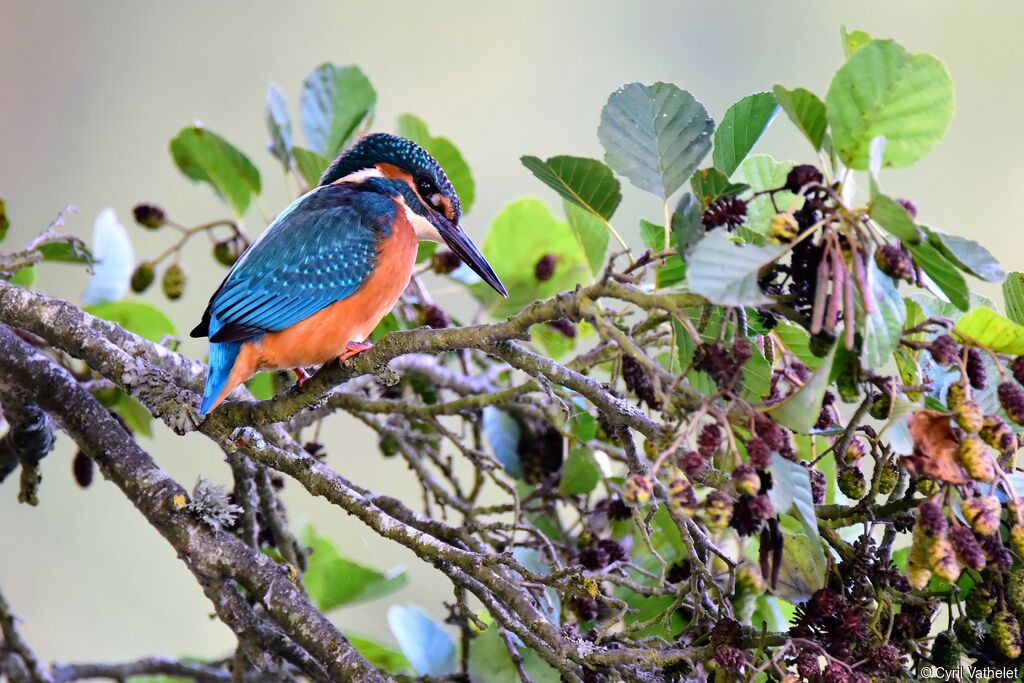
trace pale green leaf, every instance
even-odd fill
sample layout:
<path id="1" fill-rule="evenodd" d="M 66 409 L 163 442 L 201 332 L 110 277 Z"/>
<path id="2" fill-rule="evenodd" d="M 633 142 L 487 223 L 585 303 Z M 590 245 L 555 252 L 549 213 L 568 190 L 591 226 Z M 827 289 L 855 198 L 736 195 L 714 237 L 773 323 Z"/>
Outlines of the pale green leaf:
<path id="1" fill-rule="evenodd" d="M 170 151 L 179 169 L 190 179 L 208 183 L 234 210 L 238 216 L 243 216 L 253 197 L 261 193 L 260 173 L 246 156 L 220 136 L 200 126 L 196 125 L 182 129 L 170 143 Z"/>
<path id="2" fill-rule="evenodd" d="M 792 162 L 778 162 L 769 155 L 755 154 L 746 158 L 732 175 L 732 181 L 748 184 L 754 192 L 777 189 L 785 184 L 787 175 L 794 165 Z M 802 206 L 802 201 L 788 191 L 774 192 L 774 205 L 771 197 L 767 194 L 753 197 L 747 203 L 747 218 L 745 224 L 747 228 L 760 235 L 766 235 L 772 218 L 776 213 L 775 206 L 784 211 L 793 211 Z"/>
<path id="3" fill-rule="evenodd" d="M 575 203 L 565 200 L 563 204 L 566 217 L 570 228 L 580 248 L 586 256 L 586 260 L 591 276 L 595 276 L 600 272 L 604 262 L 609 240 L 609 231 L 603 220 L 589 211 L 580 207 Z"/>
<path id="4" fill-rule="evenodd" d="M 771 299 L 762 292 L 758 284 L 759 270 L 779 257 L 781 250 L 776 247 L 762 247 L 746 244 L 736 244 L 729 240 L 728 235 L 722 228 L 712 231 L 694 247 L 687 261 L 687 282 L 691 291 L 703 296 L 713 303 L 728 306 L 757 306 L 771 303 Z"/>
<path id="5" fill-rule="evenodd" d="M 117 302 L 107 302 L 84 306 L 83 310 L 92 315 L 113 322 L 130 331 L 153 342 L 158 342 L 165 336 L 176 336 L 175 326 L 167 315 L 150 304 L 139 301 L 119 301 Z"/>
<path id="6" fill-rule="evenodd" d="M 959 266 L 964 270 L 981 279 L 993 282 L 1002 282 L 1006 276 L 1006 272 L 995 257 L 981 244 L 965 238 L 936 231 L 929 228 L 929 241 L 948 259 Z"/>
<path id="7" fill-rule="evenodd" d="M 303 578 L 307 591 L 319 610 L 326 612 L 340 606 L 361 603 L 395 592 L 407 584 L 408 578 L 404 570 L 399 567 L 384 573 L 343 557 L 330 541 L 316 534 L 312 527 L 308 526 L 303 530 L 302 541 L 313 550 L 307 561 L 307 568 Z"/>
<path id="8" fill-rule="evenodd" d="M 869 206 L 869 216 L 884 229 L 908 245 L 921 241 L 919 230 L 914 221 L 906 210 L 894 200 L 883 194 L 875 194 Z"/>
<path id="9" fill-rule="evenodd" d="M 286 171 L 290 167 L 292 159 L 291 151 L 293 144 L 291 121 L 288 113 L 285 95 L 278 85 L 271 83 L 267 91 L 265 106 L 265 120 L 271 140 L 268 147 L 271 154 L 281 162 Z"/>
<path id="10" fill-rule="evenodd" d="M 296 166 L 300 174 L 306 182 L 308 187 L 314 187 L 318 185 L 321 176 L 330 164 L 329 160 L 314 152 L 300 147 L 294 146 L 292 150 Z"/>
<path id="11" fill-rule="evenodd" d="M 687 253 L 705 234 L 705 229 L 702 222 L 702 212 L 698 203 L 691 193 L 683 193 L 680 197 L 671 218 L 672 235 L 675 240 L 679 256 L 685 260 Z"/>
<path id="12" fill-rule="evenodd" d="M 959 309 L 967 311 L 970 301 L 970 293 L 965 280 L 958 267 L 949 261 L 942 253 L 926 242 L 921 242 L 916 244 L 910 243 L 906 245 L 910 251 L 916 264 L 920 267 L 940 291 Z"/>
<path id="13" fill-rule="evenodd" d="M 954 331 L 966 339 L 971 340 L 996 353 L 1002 353 L 1014 355 L 1024 355 L 1024 326 L 1018 324 L 989 308 L 981 307 L 970 311 L 957 321 L 954 327 Z"/>
<path id="14" fill-rule="evenodd" d="M 904 301 L 900 295 L 895 282 L 879 270 L 872 259 L 868 268 L 868 285 L 870 290 L 867 294 L 872 299 L 872 311 L 868 314 L 858 296 L 856 305 L 864 320 L 864 341 L 861 356 L 862 361 L 870 368 L 880 368 L 888 363 L 899 344 L 906 320 L 907 313 Z"/>
<path id="15" fill-rule="evenodd" d="M 827 125 L 824 104 L 815 94 L 803 88 L 797 88 L 789 90 L 780 85 L 776 85 L 773 90 L 776 100 L 791 120 L 804 135 L 816 150 L 821 149 Z"/>
<path id="16" fill-rule="evenodd" d="M 520 437 L 520 428 L 518 422 L 507 412 L 488 404 L 482 411 L 482 426 L 485 437 L 496 458 L 502 465 L 508 475 L 521 480 L 523 476 L 523 470 L 518 451 L 518 445 Z"/>
<path id="17" fill-rule="evenodd" d="M 401 653 L 385 646 L 373 640 L 354 635 L 350 632 L 346 632 L 345 635 L 355 649 L 372 665 L 389 673 L 400 673 L 407 672 L 411 666 L 407 658 Z"/>

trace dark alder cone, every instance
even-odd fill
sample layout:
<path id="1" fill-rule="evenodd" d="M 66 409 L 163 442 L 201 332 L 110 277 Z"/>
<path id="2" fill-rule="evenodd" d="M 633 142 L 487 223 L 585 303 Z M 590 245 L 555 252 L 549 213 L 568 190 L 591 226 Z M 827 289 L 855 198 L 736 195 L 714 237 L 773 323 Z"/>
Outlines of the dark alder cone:
<path id="1" fill-rule="evenodd" d="M 717 198 L 703 214 L 702 223 L 706 230 L 710 230 L 719 227 L 725 226 L 729 229 L 735 228 L 743 223 L 746 217 L 747 211 L 746 203 L 737 197 L 733 195 Z"/>
<path id="2" fill-rule="evenodd" d="M 610 562 L 608 552 L 597 543 L 591 543 L 580 551 L 579 556 L 579 562 L 586 568 L 590 570 L 598 570 L 607 566 Z"/>
<path id="3" fill-rule="evenodd" d="M 914 275 L 914 265 L 912 259 L 899 243 L 888 243 L 877 249 L 875 253 L 875 261 L 882 272 L 897 280 L 913 281 Z"/>
<path id="4" fill-rule="evenodd" d="M 978 541 L 986 556 L 990 567 L 992 567 L 1003 570 L 1008 570 L 1012 565 L 1012 556 L 1007 548 L 1003 544 L 998 534 L 987 536 L 979 536 Z"/>
<path id="5" fill-rule="evenodd" d="M 632 515 L 631 508 L 627 505 L 618 497 L 611 499 L 608 505 L 608 518 L 613 521 L 620 521 L 630 519 Z"/>
<path id="6" fill-rule="evenodd" d="M 795 660 L 795 666 L 800 676 L 807 680 L 816 680 L 821 672 L 819 658 L 817 654 L 805 651 L 800 653 Z"/>
<path id="7" fill-rule="evenodd" d="M 751 342 L 745 338 L 738 338 L 733 342 L 732 349 L 732 356 L 735 364 L 741 366 L 749 360 L 753 352 L 753 348 Z"/>
<path id="8" fill-rule="evenodd" d="M 895 201 L 909 214 L 912 219 L 916 219 L 918 211 L 916 204 L 911 200 L 903 198 L 896 198 Z"/>
<path id="9" fill-rule="evenodd" d="M 826 480 L 823 473 L 816 469 L 809 469 L 810 481 L 813 502 L 816 505 L 824 504 L 826 492 Z"/>
<path id="10" fill-rule="evenodd" d="M 1024 386 L 1024 356 L 1018 356 L 1008 365 L 1015 380 Z"/>
<path id="11" fill-rule="evenodd" d="M 426 304 L 421 306 L 421 311 L 422 321 L 425 326 L 435 329 L 443 329 L 450 326 L 450 322 L 445 312 L 439 307 L 433 304 Z"/>
<path id="12" fill-rule="evenodd" d="M 212 252 L 215 259 L 223 265 L 231 267 L 237 261 L 239 254 L 234 238 L 216 242 Z"/>
<path id="13" fill-rule="evenodd" d="M 143 261 L 138 264 L 132 274 L 130 284 L 132 291 L 136 293 L 142 293 L 151 286 L 155 279 L 155 267 L 151 262 Z"/>
<path id="14" fill-rule="evenodd" d="M 957 362 L 959 358 L 960 348 L 959 344 L 949 335 L 940 335 L 935 338 L 929 346 L 929 351 L 934 361 L 941 366 L 947 367 Z"/>
<path id="15" fill-rule="evenodd" d="M 854 683 L 853 674 L 845 667 L 838 663 L 829 663 L 826 667 L 822 675 L 822 679 L 824 683 Z"/>
<path id="16" fill-rule="evenodd" d="M 972 388 L 979 390 L 984 389 L 987 384 L 987 374 L 983 358 L 982 353 L 978 348 L 972 346 L 967 349 L 966 368 L 966 372 Z"/>
<path id="17" fill-rule="evenodd" d="M 571 606 L 573 611 L 580 621 L 588 621 L 596 619 L 599 613 L 599 604 L 597 600 L 592 598 L 582 598 L 576 597 L 571 600 Z"/>
<path id="18" fill-rule="evenodd" d="M 725 647 L 716 649 L 714 657 L 716 664 L 724 670 L 730 672 L 739 672 L 747 662 L 745 654 L 741 650 L 731 647 Z"/>
<path id="19" fill-rule="evenodd" d="M 885 643 L 871 652 L 870 659 L 870 665 L 874 669 L 884 673 L 896 672 L 902 670 L 903 666 L 901 650 L 890 643 Z"/>
<path id="20" fill-rule="evenodd" d="M 563 461 L 564 439 L 560 432 L 546 424 L 537 426 L 528 424 L 521 424 L 517 448 L 523 468 L 525 481 L 535 484 L 539 483 L 560 469 Z"/>
<path id="21" fill-rule="evenodd" d="M 72 467 L 75 481 L 82 488 L 88 488 L 91 484 L 93 480 L 95 467 L 94 461 L 80 450 L 74 456 Z"/>
<path id="22" fill-rule="evenodd" d="M 962 564 L 975 570 L 979 571 L 985 567 L 986 559 L 983 551 L 971 530 L 965 526 L 957 525 L 951 528 L 949 532 L 949 538 L 956 554 Z"/>
<path id="23" fill-rule="evenodd" d="M 717 622 L 711 630 L 710 635 L 710 642 L 712 646 L 717 648 L 731 646 L 736 646 L 740 644 L 742 639 L 742 629 L 740 625 L 736 620 L 726 617 Z"/>
<path id="24" fill-rule="evenodd" d="M 325 460 L 326 456 L 326 450 L 323 444 L 317 441 L 310 441 L 303 444 L 303 449 L 309 454 L 321 462 Z"/>
<path id="25" fill-rule="evenodd" d="M 771 462 L 771 452 L 768 446 L 764 440 L 759 438 L 751 438 L 746 444 L 749 462 L 757 469 L 764 470 L 770 466 Z"/>
<path id="26" fill-rule="evenodd" d="M 161 227 L 166 221 L 166 215 L 163 209 L 156 205 L 145 203 L 140 203 L 133 208 L 133 215 L 136 222 L 140 225 L 149 229 L 155 229 Z"/>
<path id="27" fill-rule="evenodd" d="M 660 408 L 660 402 L 656 396 L 653 384 L 642 366 L 631 356 L 627 354 L 622 354 L 622 376 L 628 390 L 635 394 L 640 401 L 647 404 L 652 409 Z"/>
<path id="28" fill-rule="evenodd" d="M 462 262 L 459 256 L 453 251 L 446 249 L 438 249 L 433 255 L 431 259 L 431 267 L 434 272 L 438 274 L 448 274 L 458 269 Z"/>
<path id="29" fill-rule="evenodd" d="M 575 324 L 570 320 L 566 318 L 557 318 L 546 323 L 548 327 L 558 332 L 567 338 L 574 339 L 577 335 L 577 329 Z"/>
<path id="30" fill-rule="evenodd" d="M 680 469 L 691 479 L 698 478 L 705 472 L 707 464 L 706 458 L 698 452 L 690 450 L 680 455 L 678 464 Z"/>
<path id="31" fill-rule="evenodd" d="M 722 434 L 720 426 L 717 423 L 713 422 L 704 424 L 697 439 L 698 449 L 700 454 L 707 458 L 711 457 L 721 444 Z"/>
<path id="32" fill-rule="evenodd" d="M 692 567 L 689 560 L 681 560 L 683 561 L 673 563 L 669 568 L 666 574 L 666 580 L 670 583 L 677 584 L 689 580 L 692 572 Z"/>
<path id="33" fill-rule="evenodd" d="M 164 295 L 172 301 L 180 299 L 183 295 L 186 282 L 186 276 L 183 268 L 177 264 L 173 264 L 165 270 L 162 278 L 161 285 Z"/>
<path id="34" fill-rule="evenodd" d="M 543 282 L 549 280 L 554 274 L 557 263 L 557 257 L 553 254 L 549 253 L 541 257 L 537 262 L 535 266 L 534 273 L 536 280 Z"/>
<path id="35" fill-rule="evenodd" d="M 800 192 L 803 187 L 810 184 L 821 184 L 823 177 L 821 171 L 815 166 L 808 164 L 801 164 L 793 167 L 788 174 L 783 188 L 795 194 Z"/>
<path id="36" fill-rule="evenodd" d="M 603 539 L 598 541 L 598 545 L 607 553 L 610 564 L 626 559 L 627 555 L 622 545 L 613 539 Z"/>
<path id="37" fill-rule="evenodd" d="M 731 353 L 720 344 L 701 343 L 695 350 L 693 358 L 694 369 L 707 373 L 720 389 L 730 389 L 738 377 L 739 369 Z"/>
<path id="38" fill-rule="evenodd" d="M 788 432 L 774 421 L 771 417 L 763 413 L 758 413 L 755 417 L 755 431 L 759 437 L 761 437 L 770 449 L 785 455 L 792 453 L 792 446 Z"/>
<path id="39" fill-rule="evenodd" d="M 1006 412 L 1008 417 L 1013 421 L 1019 425 L 1024 425 L 1024 390 L 1014 382 L 1007 381 L 1000 384 L 997 391 L 1000 404 Z"/>
<path id="40" fill-rule="evenodd" d="M 750 536 L 760 531 L 765 521 L 772 516 L 773 512 L 770 501 L 767 495 L 761 494 L 757 496 L 741 495 L 738 501 L 734 504 L 732 518 L 729 524 L 742 536 Z"/>

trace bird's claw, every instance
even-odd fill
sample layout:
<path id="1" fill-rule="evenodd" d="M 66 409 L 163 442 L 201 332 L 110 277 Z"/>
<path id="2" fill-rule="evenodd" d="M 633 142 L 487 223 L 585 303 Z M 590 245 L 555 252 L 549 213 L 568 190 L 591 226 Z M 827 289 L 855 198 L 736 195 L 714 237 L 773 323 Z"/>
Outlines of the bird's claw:
<path id="1" fill-rule="evenodd" d="M 338 358 L 339 363 L 343 364 L 353 357 L 372 348 L 372 343 L 366 342 L 348 342 L 346 345 L 346 350 Z"/>

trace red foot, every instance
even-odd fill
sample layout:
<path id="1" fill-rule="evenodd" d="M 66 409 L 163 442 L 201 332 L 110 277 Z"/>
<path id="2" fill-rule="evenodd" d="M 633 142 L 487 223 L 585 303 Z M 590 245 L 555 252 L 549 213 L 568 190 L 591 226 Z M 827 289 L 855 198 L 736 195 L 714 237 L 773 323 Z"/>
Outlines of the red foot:
<path id="1" fill-rule="evenodd" d="M 340 363 L 344 363 L 356 355 L 372 348 L 372 344 L 368 342 L 348 342 L 346 345 L 346 350 L 338 359 Z"/>
<path id="2" fill-rule="evenodd" d="M 297 381 L 298 388 L 302 388 L 306 382 L 308 382 L 311 376 L 302 368 L 293 368 L 292 372 L 295 374 Z"/>

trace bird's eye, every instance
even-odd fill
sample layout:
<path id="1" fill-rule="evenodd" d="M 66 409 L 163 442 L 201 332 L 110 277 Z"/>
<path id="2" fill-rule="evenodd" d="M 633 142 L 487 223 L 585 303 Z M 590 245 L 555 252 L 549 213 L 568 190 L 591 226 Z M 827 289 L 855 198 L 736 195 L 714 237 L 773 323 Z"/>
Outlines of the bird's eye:
<path id="1" fill-rule="evenodd" d="M 436 186 L 432 179 L 426 176 L 422 176 L 417 179 L 417 186 L 421 195 L 425 197 L 437 192 Z"/>

